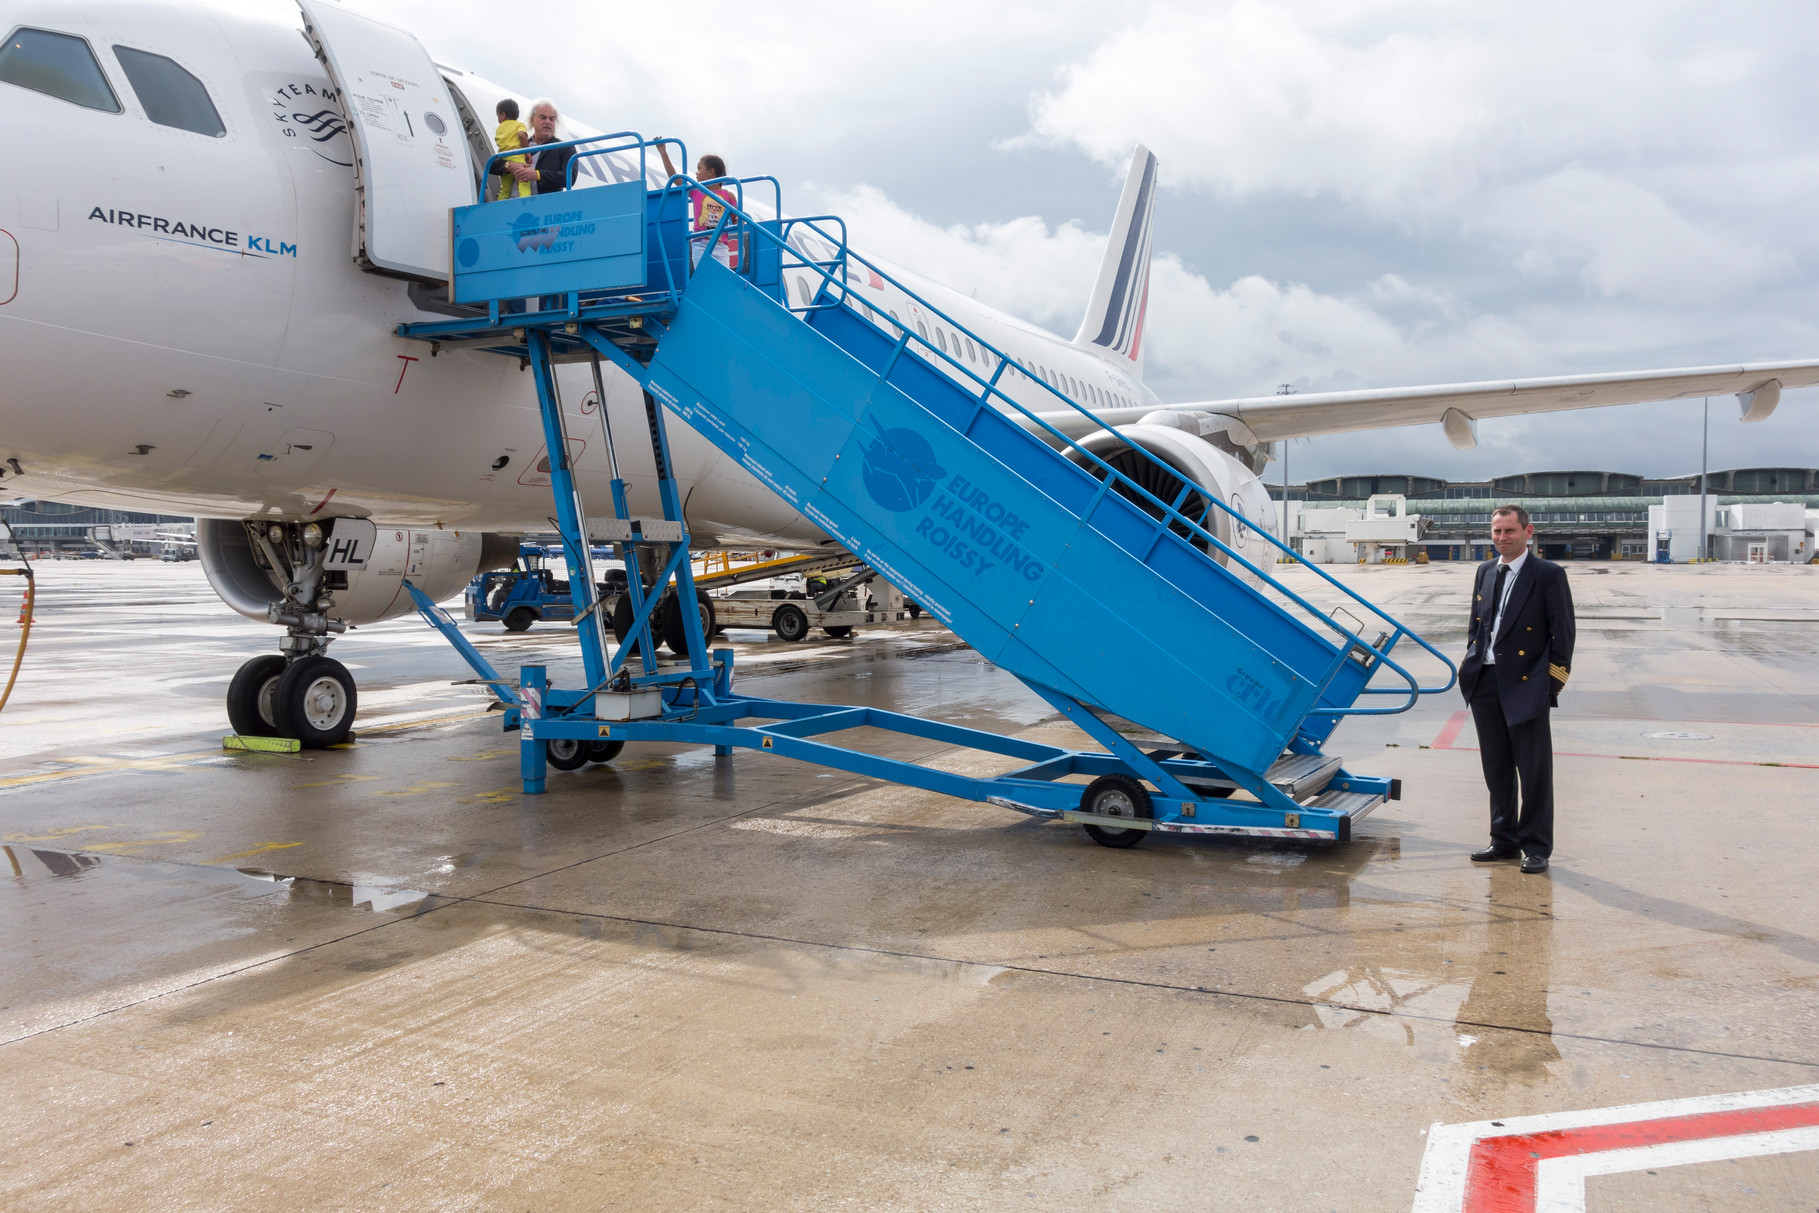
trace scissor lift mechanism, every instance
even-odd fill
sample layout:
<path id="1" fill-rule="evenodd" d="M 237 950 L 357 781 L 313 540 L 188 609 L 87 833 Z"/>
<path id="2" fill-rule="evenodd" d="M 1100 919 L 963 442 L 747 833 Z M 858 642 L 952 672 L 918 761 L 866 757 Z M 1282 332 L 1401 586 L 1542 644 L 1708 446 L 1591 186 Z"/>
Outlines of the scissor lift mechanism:
<path id="1" fill-rule="evenodd" d="M 1113 542 L 1104 556 L 1165 574 L 1159 596 L 1199 583 L 1199 599 L 1154 608 L 1246 611 L 1244 627 L 1209 617 L 1249 665 L 1182 716 L 1130 710 L 1097 670 L 1055 668 L 1044 681 L 1040 605 L 1045 581 L 1013 619 L 1002 605 L 931 595 L 930 574 L 884 529 L 891 521 L 854 492 L 839 496 L 837 464 L 815 465 L 809 412 L 825 400 L 869 391 L 865 463 L 903 457 L 911 475 L 932 456 L 876 454 L 908 430 L 884 428 L 891 408 L 952 409 L 943 391 L 965 390 L 978 405 L 961 437 L 1062 501 L 1069 464 L 1037 421 L 998 387 L 1014 364 L 972 333 L 997 366 L 989 381 L 846 295 L 848 268 L 890 277 L 849 250 L 838 218 L 792 219 L 755 217 L 743 194 L 773 178 L 714 181 L 736 195 L 711 234 L 687 228 L 688 178 L 653 191 L 640 179 L 556 195 L 566 216 L 560 228 L 537 227 L 548 200 L 507 200 L 454 210 L 452 302 L 471 306 L 471 318 L 399 325 L 399 336 L 522 359 L 536 383 L 558 527 L 567 548 L 586 686 L 551 687 L 544 666 L 524 666 L 516 680 L 501 678 L 442 610 L 406 581 L 419 612 L 453 644 L 505 708 L 506 728 L 520 728 L 523 792 L 543 793 L 551 742 L 598 746 L 644 741 L 752 749 L 1084 826 L 1105 845 L 1130 846 L 1151 830 L 1345 842 L 1356 820 L 1399 792 L 1397 781 L 1353 774 L 1320 748 L 1340 716 L 1401 711 L 1444 686 L 1421 686 L 1388 652 L 1405 635 L 1452 668 L 1430 645 L 1335 581 L 1331 583 L 1390 625 L 1374 645 L 1324 615 L 1211 534 L 1212 500 L 1196 517 L 1184 512 L 1190 485 L 1171 504 L 1151 496 L 1090 455 L 1101 471 L 1097 495 L 1048 521 L 1068 533 L 1040 575 L 1060 574 L 1067 550 Z M 807 512 L 867 564 L 1019 678 L 1104 749 L 1077 751 L 879 709 L 756 698 L 735 691 L 733 650 L 710 650 L 696 611 L 680 611 L 689 658 L 659 663 L 650 621 L 670 582 L 680 603 L 696 597 L 681 495 L 673 475 L 664 405 L 794 503 L 819 491 Z M 632 514 L 606 408 L 597 410 L 611 471 L 612 516 L 589 523 L 572 470 L 556 365 L 587 363 L 599 390 L 603 358 L 640 382 L 663 516 Z M 1013 768 L 995 776 L 961 775 L 832 743 L 830 734 L 871 728 L 1001 755 Z M 589 538 L 614 542 L 625 564 L 634 623 L 616 652 L 610 644 L 589 552 Z M 644 154 L 655 142 L 627 133 L 575 141 L 576 157 Z M 1198 740 L 1131 739 L 1105 720 L 1113 712 L 1152 729 L 1186 718 Z M 778 398 L 758 382 L 768 373 L 805 412 L 777 433 L 759 432 Z M 1334 633 L 1330 640 L 1223 566 L 1238 563 Z M 821 281 L 811 304 L 790 306 L 784 267 Z M 726 236 L 738 245 L 737 269 L 690 258 Z M 1018 411 L 1035 453 L 982 422 Z M 1352 706 L 1358 694 L 1404 694 L 1406 703 L 1381 709 Z M 1366 688 L 1380 669 L 1400 675 L 1406 687 Z M 1266 660 L 1283 691 L 1252 689 Z M 1257 634 L 1276 636 L 1280 651 L 1250 657 Z M 511 302 L 527 296 L 558 306 L 520 313 Z M 1142 542 L 1126 538 L 1134 521 L 1157 529 Z M 653 577 L 642 576 L 641 551 L 661 561 Z M 1204 739 L 1232 736 L 1239 758 Z M 1044 520 L 1045 497 L 1026 508 Z"/>

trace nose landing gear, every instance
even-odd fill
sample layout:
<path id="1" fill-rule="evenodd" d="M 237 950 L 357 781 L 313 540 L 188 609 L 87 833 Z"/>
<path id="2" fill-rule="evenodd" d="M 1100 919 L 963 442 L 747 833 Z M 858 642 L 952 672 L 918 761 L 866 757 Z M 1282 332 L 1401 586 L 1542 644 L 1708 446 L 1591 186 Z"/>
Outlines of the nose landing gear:
<path id="1" fill-rule="evenodd" d="M 317 653 L 288 661 L 281 655 L 264 655 L 245 662 L 236 673 L 226 693 L 229 721 L 237 735 L 294 738 L 306 749 L 324 748 L 344 742 L 351 731 L 358 700 L 357 689 L 351 674 L 340 662 Z"/>
<path id="2" fill-rule="evenodd" d="M 324 576 L 323 527 L 313 524 L 248 521 L 245 528 L 258 565 L 283 596 L 266 610 L 268 621 L 288 628 L 280 644 L 281 654 L 256 657 L 241 665 L 227 691 L 229 722 L 239 735 L 292 738 L 309 749 L 326 748 L 347 739 L 357 707 L 357 689 L 347 667 L 323 654 L 334 635 L 346 629 L 344 621 L 330 616 L 335 604 Z"/>

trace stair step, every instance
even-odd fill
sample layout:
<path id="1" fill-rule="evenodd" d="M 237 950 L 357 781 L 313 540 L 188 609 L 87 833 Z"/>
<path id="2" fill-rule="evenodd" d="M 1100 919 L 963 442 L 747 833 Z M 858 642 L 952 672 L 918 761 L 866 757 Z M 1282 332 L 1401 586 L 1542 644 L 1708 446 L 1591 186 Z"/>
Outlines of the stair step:
<path id="1" fill-rule="evenodd" d="M 1307 808 L 1321 810 L 1347 816 L 1354 821 L 1368 814 L 1385 802 L 1385 798 L 1382 794 L 1333 790 L 1326 792 L 1305 804 Z"/>
<path id="2" fill-rule="evenodd" d="M 1308 796 L 1323 792 L 1344 761 L 1341 757 L 1318 754 L 1289 754 L 1281 757 L 1272 765 L 1266 776 L 1267 780 L 1291 800 L 1304 801 Z M 1234 790 L 1238 787 L 1235 781 L 1224 779 L 1182 779 L 1185 785 L 1194 790 L 1208 789 Z"/>

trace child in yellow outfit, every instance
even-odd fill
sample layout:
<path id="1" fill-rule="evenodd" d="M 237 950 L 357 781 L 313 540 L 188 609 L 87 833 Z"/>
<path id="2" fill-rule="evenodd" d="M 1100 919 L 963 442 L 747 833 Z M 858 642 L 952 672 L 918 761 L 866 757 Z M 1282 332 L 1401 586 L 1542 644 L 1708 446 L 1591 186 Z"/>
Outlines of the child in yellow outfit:
<path id="1" fill-rule="evenodd" d="M 495 146 L 501 153 L 530 145 L 528 128 L 518 119 L 518 105 L 508 97 L 497 105 L 496 115 L 500 120 L 494 135 Z M 504 167 L 513 164 L 528 164 L 529 156 L 514 156 L 495 164 L 494 171 L 500 175 L 497 199 L 528 197 L 533 193 L 533 183 L 518 180 Z"/>

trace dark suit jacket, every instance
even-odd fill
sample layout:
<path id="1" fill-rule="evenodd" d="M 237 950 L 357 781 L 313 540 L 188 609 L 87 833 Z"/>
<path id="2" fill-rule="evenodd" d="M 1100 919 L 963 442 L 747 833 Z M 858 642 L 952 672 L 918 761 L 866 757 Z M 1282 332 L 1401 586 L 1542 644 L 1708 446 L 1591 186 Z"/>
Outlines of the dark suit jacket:
<path id="1" fill-rule="evenodd" d="M 567 187 L 567 167 L 576 150 L 571 146 L 541 154 L 536 160 L 537 178 L 536 193 L 541 194 L 561 191 Z M 500 161 L 494 165 L 492 172 L 497 176 L 506 176 L 505 161 Z M 535 144 L 524 150 L 533 155 L 537 155 L 537 148 Z"/>
<path id="2" fill-rule="evenodd" d="M 1575 638 L 1574 609 L 1564 569 L 1531 553 L 1510 588 L 1499 636 L 1488 636 L 1496 616 L 1493 590 L 1498 559 L 1480 565 L 1475 575 L 1467 651 L 1459 667 L 1459 685 L 1469 703 L 1481 676 L 1487 672 L 1481 657 L 1488 645 L 1497 660 L 1489 668 L 1495 677 L 1506 721 L 1513 725 L 1534 719 L 1547 710 L 1569 677 Z"/>

